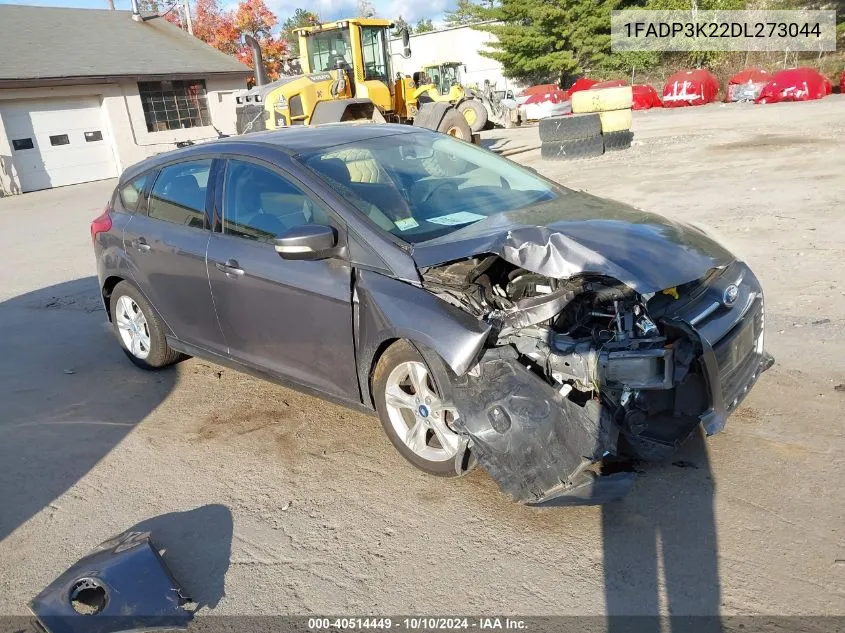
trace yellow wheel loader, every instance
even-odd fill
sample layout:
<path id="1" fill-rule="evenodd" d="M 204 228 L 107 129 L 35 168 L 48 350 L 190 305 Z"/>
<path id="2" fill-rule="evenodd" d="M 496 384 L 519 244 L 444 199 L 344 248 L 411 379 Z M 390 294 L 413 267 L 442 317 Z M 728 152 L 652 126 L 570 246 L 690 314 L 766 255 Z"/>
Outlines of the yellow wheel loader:
<path id="1" fill-rule="evenodd" d="M 392 25 L 391 21 L 373 18 L 356 18 L 297 29 L 303 74 L 281 78 L 273 82 L 267 82 L 260 49 L 256 41 L 248 36 L 245 41 L 252 47 L 256 71 L 256 86 L 236 95 L 237 132 L 241 133 L 282 128 L 288 126 L 359 120 L 405 122 L 446 133 L 469 142 L 474 141 L 472 132 L 464 117 L 449 103 L 418 98 L 416 86 L 410 77 L 393 77 L 388 32 Z M 404 32 L 404 57 L 410 57 L 408 33 Z"/>
<path id="2" fill-rule="evenodd" d="M 461 78 L 462 63 L 454 61 L 443 61 L 424 65 L 419 73 L 415 73 L 414 80 L 417 86 L 417 98 L 421 101 L 430 100 L 434 102 L 448 102 L 455 106 L 464 117 L 474 134 L 484 129 L 488 121 L 488 114 L 482 102 L 478 100 L 464 88 Z"/>
<path id="3" fill-rule="evenodd" d="M 435 102 L 448 102 L 455 106 L 463 115 L 474 134 L 482 130 L 489 124 L 508 128 L 520 124 L 524 119 L 520 108 L 507 108 L 486 80 L 484 90 L 473 87 L 469 87 L 464 84 L 461 71 L 466 71 L 465 64 L 455 61 L 441 61 L 424 65 L 419 73 L 415 73 L 414 80 L 418 87 L 417 92 L 420 100 L 429 99 Z"/>

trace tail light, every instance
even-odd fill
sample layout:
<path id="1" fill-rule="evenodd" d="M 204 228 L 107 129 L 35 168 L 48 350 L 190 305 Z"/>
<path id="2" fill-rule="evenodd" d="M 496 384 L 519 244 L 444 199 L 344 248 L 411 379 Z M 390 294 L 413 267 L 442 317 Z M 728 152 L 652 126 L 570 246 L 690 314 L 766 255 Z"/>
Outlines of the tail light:
<path id="1" fill-rule="evenodd" d="M 102 214 L 92 221 L 90 229 L 91 233 L 92 243 L 94 242 L 98 233 L 109 231 L 112 227 L 112 221 L 107 207 Z"/>

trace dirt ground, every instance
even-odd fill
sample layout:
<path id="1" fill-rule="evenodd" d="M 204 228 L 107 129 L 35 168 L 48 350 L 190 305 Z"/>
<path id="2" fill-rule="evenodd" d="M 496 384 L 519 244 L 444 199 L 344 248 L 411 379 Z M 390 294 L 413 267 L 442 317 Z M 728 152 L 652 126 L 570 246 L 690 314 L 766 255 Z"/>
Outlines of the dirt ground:
<path id="1" fill-rule="evenodd" d="M 667 465 L 646 466 L 627 499 L 604 507 L 536 510 L 509 502 L 482 470 L 458 481 L 434 479 L 410 468 L 392 448 L 375 419 L 196 359 L 154 375 L 135 369 L 117 348 L 99 308 L 88 224 L 101 210 L 114 183 L 94 183 L 0 200 L 0 248 L 7 264 L 0 268 L 0 614 L 25 614 L 27 601 L 96 543 L 135 525 L 152 530 L 175 574 L 208 613 L 225 614 L 636 614 L 845 614 L 845 471 L 842 415 L 845 385 L 845 287 L 842 283 L 845 235 L 845 96 L 817 102 L 756 107 L 737 105 L 634 113 L 635 145 L 628 151 L 580 162 L 543 162 L 537 149 L 512 157 L 570 186 L 711 227 L 752 265 L 766 289 L 767 346 L 777 359 L 719 436 L 693 440 Z M 499 143 L 537 142 L 537 129 L 486 132 Z"/>

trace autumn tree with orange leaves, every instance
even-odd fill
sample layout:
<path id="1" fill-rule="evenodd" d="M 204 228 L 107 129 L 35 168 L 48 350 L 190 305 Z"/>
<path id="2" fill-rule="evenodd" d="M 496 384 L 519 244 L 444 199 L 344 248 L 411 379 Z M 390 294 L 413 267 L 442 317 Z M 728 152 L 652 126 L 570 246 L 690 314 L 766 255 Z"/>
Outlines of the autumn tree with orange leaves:
<path id="1" fill-rule="evenodd" d="M 282 60 L 288 53 L 287 42 L 280 37 L 274 36 L 272 31 L 277 22 L 276 16 L 268 9 L 263 0 L 242 0 L 234 12 L 223 11 L 217 0 L 195 0 L 192 12 L 194 36 L 227 54 L 235 56 L 249 67 L 253 67 L 251 49 L 242 42 L 243 35 L 251 35 L 259 42 L 269 78 L 274 81 L 279 76 Z"/>
<path id="2" fill-rule="evenodd" d="M 287 54 L 288 50 L 287 42 L 273 35 L 272 30 L 278 21 L 275 15 L 268 9 L 263 0 L 242 0 L 238 5 L 234 18 L 235 27 L 239 34 L 243 35 L 250 34 L 259 42 L 268 76 L 273 80 L 279 78 L 282 60 Z M 251 51 L 246 47 L 242 47 L 237 56 L 239 60 L 248 65 L 252 66 L 252 60 Z"/>

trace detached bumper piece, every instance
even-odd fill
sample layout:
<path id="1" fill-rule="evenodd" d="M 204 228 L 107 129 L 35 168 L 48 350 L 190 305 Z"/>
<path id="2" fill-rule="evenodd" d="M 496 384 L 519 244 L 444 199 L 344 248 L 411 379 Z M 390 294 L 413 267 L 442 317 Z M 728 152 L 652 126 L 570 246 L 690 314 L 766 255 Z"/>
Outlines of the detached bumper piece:
<path id="1" fill-rule="evenodd" d="M 184 607 L 191 600 L 185 597 L 152 543 L 148 532 L 127 532 L 104 542 L 66 571 L 32 600 L 29 606 L 41 625 L 51 633 L 114 633 L 120 631 L 147 631 L 157 629 L 186 629 L 194 614 Z"/>
<path id="2" fill-rule="evenodd" d="M 495 358 L 479 362 L 478 370 L 458 378 L 454 385 L 455 403 L 461 413 L 455 424 L 471 438 L 477 458 L 504 492 L 520 502 L 533 505 L 596 505 L 624 497 L 633 483 L 633 473 L 616 473 L 602 477 L 586 469 L 607 454 L 615 452 L 618 429 L 605 408 L 592 399 L 582 406 L 560 395 L 556 390 L 523 367 L 516 359 Z"/>

